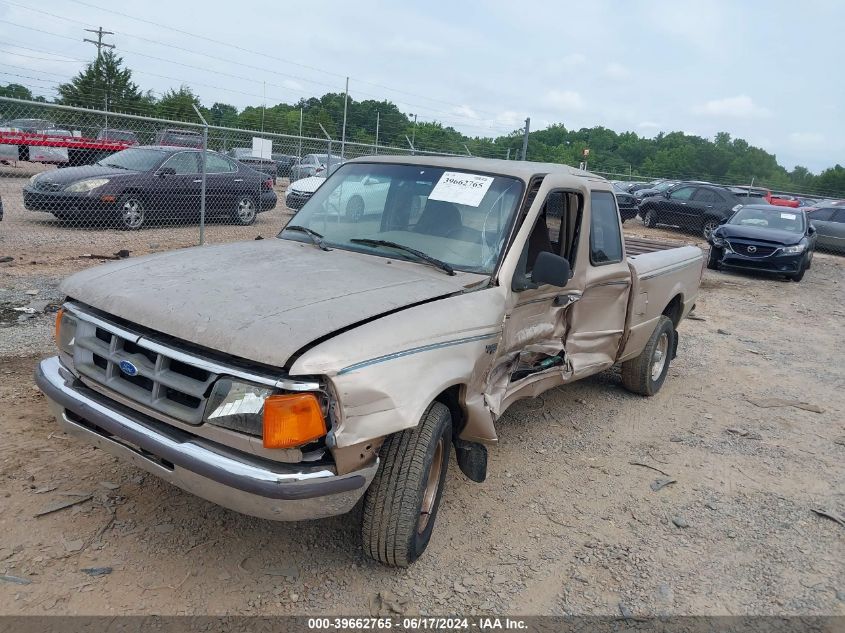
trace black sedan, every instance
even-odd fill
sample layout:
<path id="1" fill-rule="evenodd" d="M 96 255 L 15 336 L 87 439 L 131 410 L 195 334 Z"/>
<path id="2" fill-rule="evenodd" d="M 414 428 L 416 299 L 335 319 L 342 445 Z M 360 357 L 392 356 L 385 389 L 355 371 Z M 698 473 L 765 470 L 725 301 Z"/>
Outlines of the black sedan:
<path id="1" fill-rule="evenodd" d="M 627 192 L 621 184 L 614 183 L 614 192 L 619 210 L 620 216 L 623 223 L 627 220 L 632 219 L 638 215 L 638 203 L 634 195 Z"/>
<path id="2" fill-rule="evenodd" d="M 58 218 L 92 224 L 114 224 L 125 229 L 139 229 L 155 217 L 166 217 L 195 222 L 199 220 L 201 211 L 201 150 L 159 146 L 145 146 L 123 150 L 103 159 L 96 164 L 46 172 L 33 176 L 23 190 L 24 205 L 28 210 L 50 212 Z M 257 213 L 274 208 L 277 202 L 272 180 L 267 176 L 218 153 L 208 151 L 206 155 L 206 216 L 222 216 L 236 224 L 249 225 L 255 221 Z"/>
<path id="3" fill-rule="evenodd" d="M 802 210 L 765 205 L 745 205 L 714 230 L 709 240 L 711 247 L 707 266 L 711 269 L 730 267 L 783 275 L 797 282 L 801 280 L 812 262 L 816 239 L 816 230 L 808 221 Z"/>
<path id="4" fill-rule="evenodd" d="M 700 231 L 705 239 L 709 239 L 710 235 L 721 221 L 731 216 L 741 205 L 741 201 L 728 189 L 718 186 L 688 182 L 684 182 L 666 189 L 662 194 L 648 197 L 642 200 L 639 207 L 639 213 L 645 226 L 653 227 L 659 224 L 674 225 L 686 230 Z"/>

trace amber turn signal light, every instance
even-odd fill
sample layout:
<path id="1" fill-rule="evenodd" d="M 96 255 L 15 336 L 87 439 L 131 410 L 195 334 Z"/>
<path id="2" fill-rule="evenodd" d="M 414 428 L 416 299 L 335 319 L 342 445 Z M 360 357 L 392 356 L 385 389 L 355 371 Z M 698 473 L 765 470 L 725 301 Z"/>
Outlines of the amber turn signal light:
<path id="1" fill-rule="evenodd" d="M 268 448 L 290 448 L 302 445 L 322 437 L 327 432 L 324 418 L 316 397 L 312 394 L 285 394 L 268 396 L 264 402 L 263 425 L 263 447 Z"/>
<path id="2" fill-rule="evenodd" d="M 57 345 L 60 341 L 60 333 L 62 320 L 64 313 L 64 308 L 60 308 L 56 313 L 55 328 L 54 334 Z"/>

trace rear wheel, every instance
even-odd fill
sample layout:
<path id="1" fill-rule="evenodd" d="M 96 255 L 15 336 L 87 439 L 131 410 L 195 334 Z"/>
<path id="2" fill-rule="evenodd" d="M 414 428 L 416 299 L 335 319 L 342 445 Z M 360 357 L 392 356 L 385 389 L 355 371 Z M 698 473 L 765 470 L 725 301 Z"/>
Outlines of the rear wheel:
<path id="1" fill-rule="evenodd" d="M 235 209 L 232 216 L 233 221 L 237 224 L 246 226 L 254 223 L 257 215 L 257 207 L 254 196 L 245 194 L 237 197 Z"/>
<path id="2" fill-rule="evenodd" d="M 657 223 L 657 213 L 652 209 L 647 209 L 643 217 L 643 223 L 645 227 L 651 228 L 655 227 Z"/>
<path id="3" fill-rule="evenodd" d="M 417 559 L 425 550 L 431 537 L 445 482 L 451 444 L 451 415 L 448 408 L 440 402 L 434 402 L 429 406 L 417 427 L 405 430 L 388 437 L 380 451 L 381 465 L 364 499 L 362 533 L 364 550 L 371 557 L 389 566 L 406 567 Z"/>
<path id="4" fill-rule="evenodd" d="M 656 328 L 640 355 L 633 359 L 622 363 L 622 381 L 625 388 L 631 392 L 646 396 L 651 396 L 657 393 L 665 380 L 669 367 L 674 346 L 675 333 L 673 323 L 669 318 L 664 315 L 659 318 Z"/>
<path id="5" fill-rule="evenodd" d="M 702 234 L 705 239 L 709 240 L 713 232 L 719 225 L 719 221 L 714 218 L 706 218 L 702 226 Z"/>
<path id="6" fill-rule="evenodd" d="M 137 230 L 141 228 L 145 221 L 145 208 L 140 198 L 134 194 L 130 194 L 120 198 L 119 209 L 119 221 L 120 227 L 126 230 Z"/>

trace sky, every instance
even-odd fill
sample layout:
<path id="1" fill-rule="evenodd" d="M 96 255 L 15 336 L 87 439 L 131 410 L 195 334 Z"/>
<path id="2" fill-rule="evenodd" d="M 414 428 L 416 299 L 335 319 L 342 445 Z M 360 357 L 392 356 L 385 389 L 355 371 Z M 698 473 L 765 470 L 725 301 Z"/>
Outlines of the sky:
<path id="1" fill-rule="evenodd" d="M 84 29 L 103 27 L 140 86 L 159 95 L 183 83 L 191 86 L 207 107 L 218 101 L 238 106 L 283 103 L 343 90 L 347 75 L 352 99 L 389 99 L 421 121 L 439 121 L 472 136 L 499 136 L 521 127 L 528 116 L 533 130 L 560 122 L 570 129 L 600 125 L 649 137 L 661 132 L 679 131 L 711 138 L 722 130 L 775 154 L 788 170 L 800 164 L 815 172 L 845 161 L 845 90 L 841 28 L 845 21 L 845 4 L 839 0 L 774 1 L 618 1 L 545 2 L 501 0 L 390 2 L 383 0 L 296 2 L 192 0 L 107 3 L 103 0 L 0 0 L 0 84 L 21 83 L 46 96 L 55 96 L 55 86 L 75 74 L 97 54 Z"/>

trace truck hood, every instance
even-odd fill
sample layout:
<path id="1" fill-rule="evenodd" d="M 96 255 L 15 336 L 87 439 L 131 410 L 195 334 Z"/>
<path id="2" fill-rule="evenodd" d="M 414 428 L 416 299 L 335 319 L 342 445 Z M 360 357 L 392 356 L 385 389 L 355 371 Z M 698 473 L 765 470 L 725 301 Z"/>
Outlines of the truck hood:
<path id="1" fill-rule="evenodd" d="M 270 239 L 180 250 L 103 265 L 73 275 L 64 281 L 60 289 L 69 297 L 114 316 L 164 334 L 237 357 L 280 367 L 299 349 L 334 332 L 419 302 L 446 296 L 461 291 L 470 276 L 476 282 L 478 276 L 460 273 L 453 277 L 421 265 L 336 249 L 326 253 L 310 244 L 284 239 Z"/>

